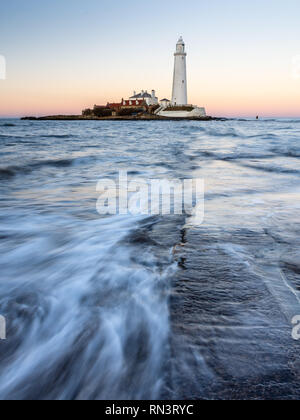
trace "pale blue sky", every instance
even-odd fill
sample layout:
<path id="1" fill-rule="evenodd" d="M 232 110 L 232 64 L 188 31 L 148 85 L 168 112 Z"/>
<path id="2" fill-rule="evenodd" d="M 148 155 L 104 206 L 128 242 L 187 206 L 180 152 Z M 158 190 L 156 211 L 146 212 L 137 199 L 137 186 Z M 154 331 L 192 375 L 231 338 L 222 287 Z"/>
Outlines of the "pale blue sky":
<path id="1" fill-rule="evenodd" d="M 291 77 L 291 59 L 300 53 L 300 0 L 254 0 L 250 1 L 224 0 L 199 1 L 153 0 L 149 2 L 116 0 L 112 2 L 97 0 L 86 2 L 75 0 L 11 0 L 1 4 L 0 25 L 0 53 L 7 59 L 7 81 L 0 81 L 0 94 L 7 104 L 0 104 L 0 115 L 19 115 L 25 112 L 79 112 L 83 107 L 128 96 L 132 90 L 156 88 L 160 97 L 170 96 L 173 60 L 172 55 L 178 36 L 182 34 L 187 44 L 189 91 L 190 102 L 207 107 L 215 114 L 251 115 L 256 103 L 266 115 L 300 115 L 300 82 Z M 278 98 L 278 104 L 274 105 L 274 98 Z"/>

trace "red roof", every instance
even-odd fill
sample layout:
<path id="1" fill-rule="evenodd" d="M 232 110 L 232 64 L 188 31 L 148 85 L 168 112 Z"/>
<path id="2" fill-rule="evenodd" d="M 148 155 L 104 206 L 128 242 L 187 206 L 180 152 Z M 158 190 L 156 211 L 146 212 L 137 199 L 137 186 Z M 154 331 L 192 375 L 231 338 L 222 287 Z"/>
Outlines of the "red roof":
<path id="1" fill-rule="evenodd" d="M 117 109 L 122 107 L 123 106 L 134 106 L 132 107 L 144 105 L 145 103 L 144 99 L 131 99 L 127 100 L 121 99 L 123 100 L 119 103 L 107 103 L 107 106 L 103 108 Z"/>
<path id="2" fill-rule="evenodd" d="M 107 106 L 109 108 L 117 108 L 122 106 L 122 103 L 108 103 Z"/>
<path id="3" fill-rule="evenodd" d="M 127 100 L 123 101 L 123 105 L 128 106 L 132 106 L 141 105 L 145 103 L 144 99 L 129 99 L 131 100 Z"/>

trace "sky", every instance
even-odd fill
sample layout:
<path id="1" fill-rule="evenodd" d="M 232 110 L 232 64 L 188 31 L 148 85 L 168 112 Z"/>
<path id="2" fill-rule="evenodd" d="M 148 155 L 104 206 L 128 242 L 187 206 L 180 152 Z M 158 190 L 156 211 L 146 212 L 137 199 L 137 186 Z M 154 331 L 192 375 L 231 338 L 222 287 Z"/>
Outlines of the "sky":
<path id="1" fill-rule="evenodd" d="M 4 57 L 6 62 L 6 80 L 0 80 L 0 117 L 12 117 L 57 114 L 80 114 L 82 109 L 112 102 L 120 102 L 121 98 L 128 98 L 135 91 L 155 89 L 160 99 L 171 97 L 175 44 L 182 34 L 186 44 L 187 54 L 189 103 L 200 106 L 205 106 L 209 115 L 229 117 L 252 117 L 258 115 L 265 117 L 300 117 L 300 0 L 190 0 L 186 2 L 175 0 L 152 0 L 144 3 L 139 0 L 116 0 L 112 2 L 101 0 L 42 0 L 2 0 L 0 7 L 0 78 Z"/>

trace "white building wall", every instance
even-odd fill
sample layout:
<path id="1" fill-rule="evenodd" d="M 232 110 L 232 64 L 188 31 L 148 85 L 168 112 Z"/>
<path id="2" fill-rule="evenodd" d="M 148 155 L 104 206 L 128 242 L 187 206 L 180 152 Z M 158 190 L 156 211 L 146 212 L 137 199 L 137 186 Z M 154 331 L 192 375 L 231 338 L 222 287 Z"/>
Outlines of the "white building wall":
<path id="1" fill-rule="evenodd" d="M 146 98 L 145 100 L 148 106 L 153 105 L 157 105 L 159 102 L 157 97 L 153 97 L 149 98 Z"/>
<path id="2" fill-rule="evenodd" d="M 206 112 L 205 108 L 202 108 L 196 107 L 191 111 L 166 111 L 162 110 L 156 114 L 163 117 L 176 118 L 180 118 L 203 117 L 201 118 L 206 117 Z"/>
<path id="3" fill-rule="evenodd" d="M 166 108 L 170 106 L 170 101 L 162 100 L 161 102 L 160 100 L 160 105 L 164 108 Z"/>
<path id="4" fill-rule="evenodd" d="M 152 90 L 151 96 L 143 98 L 136 98 L 139 99 L 144 99 L 146 103 L 148 106 L 153 105 L 157 105 L 159 102 L 158 97 L 155 96 L 155 90 Z M 133 97 L 136 96 L 136 92 L 134 90 L 134 96 L 129 98 L 129 100 L 133 102 L 133 104 L 136 100 L 137 99 Z M 148 92 L 143 90 L 142 89 L 141 94 L 148 93 Z"/>

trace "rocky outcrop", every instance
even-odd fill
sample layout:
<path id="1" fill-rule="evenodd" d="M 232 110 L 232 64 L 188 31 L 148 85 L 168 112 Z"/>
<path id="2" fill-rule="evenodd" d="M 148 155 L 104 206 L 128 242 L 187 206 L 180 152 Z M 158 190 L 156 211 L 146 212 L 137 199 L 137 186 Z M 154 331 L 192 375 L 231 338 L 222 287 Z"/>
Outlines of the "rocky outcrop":
<path id="1" fill-rule="evenodd" d="M 74 120 L 87 121 L 93 120 L 104 121 L 152 121 L 156 120 L 160 121 L 181 120 L 207 121 L 216 120 L 221 120 L 223 121 L 227 119 L 221 118 L 216 118 L 207 116 L 205 117 L 184 117 L 164 116 L 149 114 L 141 114 L 143 115 L 129 116 L 122 116 L 100 117 L 91 117 L 79 115 L 77 116 L 69 116 L 59 115 L 55 116 L 33 117 L 27 117 L 21 118 L 21 120 L 42 121 L 53 120 L 60 121 L 64 121 L 68 120 L 70 121 Z"/>

